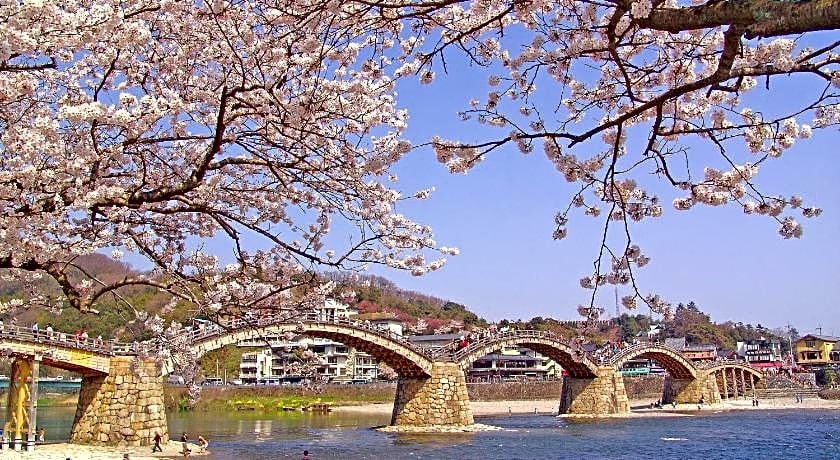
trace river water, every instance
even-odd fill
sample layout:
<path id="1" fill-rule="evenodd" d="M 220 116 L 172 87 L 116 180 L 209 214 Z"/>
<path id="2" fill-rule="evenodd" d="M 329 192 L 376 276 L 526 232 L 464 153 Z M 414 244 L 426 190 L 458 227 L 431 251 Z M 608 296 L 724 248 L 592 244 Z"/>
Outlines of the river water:
<path id="1" fill-rule="evenodd" d="M 462 434 L 405 434 L 383 433 L 370 428 L 388 423 L 390 417 L 386 415 L 283 413 L 277 415 L 250 412 L 169 414 L 170 434 L 176 438 L 185 430 L 193 440 L 200 433 L 209 439 L 212 455 L 201 458 L 248 460 L 255 459 L 300 458 L 303 450 L 308 449 L 313 460 L 329 458 L 354 459 L 629 459 L 840 459 L 840 410 L 768 410 L 758 411 L 704 412 L 684 417 L 655 417 L 574 421 L 549 415 L 526 415 L 477 417 L 476 422 L 501 427 L 502 431 Z M 68 438 L 74 408 L 42 407 L 39 411 L 39 425 L 47 428 L 48 442 Z"/>

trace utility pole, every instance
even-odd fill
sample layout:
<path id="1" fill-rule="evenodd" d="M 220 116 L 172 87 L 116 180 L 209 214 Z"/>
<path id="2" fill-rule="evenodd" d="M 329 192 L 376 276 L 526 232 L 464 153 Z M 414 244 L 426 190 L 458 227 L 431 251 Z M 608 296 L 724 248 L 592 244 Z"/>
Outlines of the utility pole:
<path id="1" fill-rule="evenodd" d="M 614 288 L 615 302 L 615 315 L 616 319 L 618 319 L 620 315 L 619 311 L 618 294 L 617 287 Z"/>
<path id="2" fill-rule="evenodd" d="M 792 341 L 792 327 L 789 322 L 788 324 L 787 322 L 786 326 L 788 333 L 789 347 L 789 351 L 791 358 L 791 362 L 795 361 L 794 348 L 793 350 Z"/>

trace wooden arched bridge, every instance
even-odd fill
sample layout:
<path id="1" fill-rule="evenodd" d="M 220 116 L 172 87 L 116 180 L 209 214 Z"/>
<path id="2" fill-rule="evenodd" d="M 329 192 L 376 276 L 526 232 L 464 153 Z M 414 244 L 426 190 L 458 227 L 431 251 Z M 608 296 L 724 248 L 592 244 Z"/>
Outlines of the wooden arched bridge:
<path id="1" fill-rule="evenodd" d="M 391 423 L 396 426 L 469 425 L 473 423 L 464 371 L 478 358 L 507 347 L 522 346 L 533 350 L 557 362 L 565 371 L 558 409 L 562 413 L 596 416 L 630 412 L 620 368 L 629 360 L 640 357 L 652 359 L 668 371 L 662 401 L 679 403 L 718 402 L 723 398 L 748 394 L 762 374 L 743 363 L 727 362 L 694 363 L 678 351 L 662 345 L 644 344 L 624 349 L 608 358 L 594 358 L 574 343 L 545 331 L 516 330 L 485 336 L 462 347 L 452 345 L 435 349 L 423 348 L 392 332 L 347 319 L 323 320 L 316 313 L 306 316 L 261 318 L 248 321 L 241 319 L 191 329 L 181 337 L 196 357 L 229 344 L 250 340 L 293 334 L 332 339 L 369 354 L 393 368 L 399 376 Z M 38 369 L 43 364 L 83 374 L 81 390 L 71 436 L 73 442 L 113 445 L 149 445 L 157 432 L 168 439 L 163 397 L 163 379 L 173 366 L 159 363 L 153 343 L 121 344 L 8 326 L 0 330 L 0 350 L 14 358 L 9 392 L 4 435 L 15 445 L 32 445 L 35 436 Z"/>

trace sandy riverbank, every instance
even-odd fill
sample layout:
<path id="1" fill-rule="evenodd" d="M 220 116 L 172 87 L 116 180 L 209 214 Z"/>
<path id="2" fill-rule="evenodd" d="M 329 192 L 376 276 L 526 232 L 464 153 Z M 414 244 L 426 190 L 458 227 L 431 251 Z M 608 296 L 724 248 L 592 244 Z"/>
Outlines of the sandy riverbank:
<path id="1" fill-rule="evenodd" d="M 718 404 L 704 404 L 699 411 L 740 410 L 795 409 L 829 409 L 840 410 L 840 400 L 824 400 L 816 398 L 809 398 L 798 404 L 791 398 L 776 398 L 772 399 L 761 400 L 758 407 L 754 407 L 751 400 L 731 400 Z M 524 400 L 522 401 L 471 401 L 471 407 L 474 416 L 484 416 L 506 414 L 558 414 L 558 400 Z M 650 409 L 650 404 L 656 399 L 644 399 L 630 401 L 632 412 L 623 416 L 686 415 L 686 412 L 698 413 L 697 404 L 684 404 L 678 405 L 674 408 L 670 406 L 662 409 Z M 338 406 L 333 408 L 334 411 L 379 414 L 391 414 L 394 404 L 388 403 L 349 406 Z"/>
<path id="2" fill-rule="evenodd" d="M 761 399 L 758 406 L 753 406 L 751 399 L 728 400 L 717 404 L 705 404 L 701 406 L 694 404 L 679 404 L 675 407 L 667 405 L 660 409 L 651 409 L 650 405 L 655 399 L 636 400 L 630 401 L 631 413 L 617 415 L 617 417 L 650 417 L 685 416 L 700 415 L 704 412 L 735 411 L 746 410 L 773 410 L 777 409 L 806 410 L 817 409 L 840 410 L 840 400 L 825 400 L 817 398 L 808 398 L 799 403 L 795 402 L 792 398 Z"/>
<path id="3" fill-rule="evenodd" d="M 130 460 L 148 460 L 164 458 L 170 459 L 179 458 L 185 458 L 182 454 L 182 442 L 172 441 L 163 446 L 163 452 L 151 453 L 151 446 L 135 447 L 102 447 L 86 446 L 64 443 L 37 445 L 35 452 L 19 452 L 7 450 L 0 450 L 0 460 L 22 460 L 26 459 L 49 460 L 124 460 L 127 453 Z M 191 451 L 189 458 L 205 456 L 199 452 L 198 446 L 190 444 Z"/>

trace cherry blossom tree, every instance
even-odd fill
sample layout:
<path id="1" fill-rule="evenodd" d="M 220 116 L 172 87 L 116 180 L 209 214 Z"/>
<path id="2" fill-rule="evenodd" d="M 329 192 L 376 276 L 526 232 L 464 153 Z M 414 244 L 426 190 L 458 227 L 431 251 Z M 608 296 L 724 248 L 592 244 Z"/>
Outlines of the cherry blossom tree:
<path id="1" fill-rule="evenodd" d="M 5 278 L 32 283 L 46 276 L 59 284 L 62 295 L 55 299 L 42 292 L 5 305 L 65 305 L 90 313 L 103 295 L 118 295 L 120 286 L 152 285 L 208 313 L 259 308 L 305 308 L 322 302 L 333 286 L 318 282 L 317 271 L 327 269 L 358 269 L 372 262 L 419 274 L 442 267 L 445 254 L 457 250 L 437 246 L 430 229 L 395 211 L 398 201 L 410 198 L 388 184 L 397 180 L 388 169 L 412 147 L 402 136 L 408 114 L 397 105 L 394 90 L 400 57 L 408 52 L 397 46 L 404 24 L 363 4 L 338 1 L 214 1 L 210 2 L 77 0 L 59 1 L 28 0 L 0 4 L 0 202 L 0 267 Z M 151 274 L 107 282 L 85 272 L 77 258 L 98 251 L 110 252 L 117 260 L 126 252 L 142 255 L 155 267 Z M 333 229 L 340 228 L 340 237 L 329 238 Z M 419 191 L 415 198 L 425 198 L 430 191 Z"/>
<path id="2" fill-rule="evenodd" d="M 377 378 L 382 380 L 393 381 L 397 379 L 398 375 L 396 371 L 392 368 L 383 362 L 379 362 L 378 367 Z"/>
<path id="3" fill-rule="evenodd" d="M 428 324 L 425 319 L 419 318 L 415 323 L 409 326 L 409 330 L 416 335 L 420 335 L 425 333 L 428 328 Z"/>

